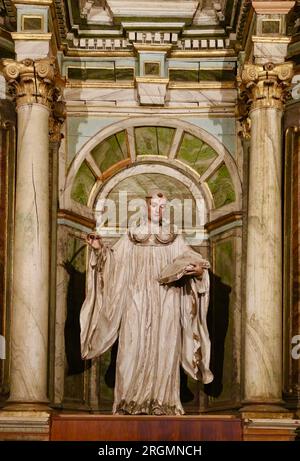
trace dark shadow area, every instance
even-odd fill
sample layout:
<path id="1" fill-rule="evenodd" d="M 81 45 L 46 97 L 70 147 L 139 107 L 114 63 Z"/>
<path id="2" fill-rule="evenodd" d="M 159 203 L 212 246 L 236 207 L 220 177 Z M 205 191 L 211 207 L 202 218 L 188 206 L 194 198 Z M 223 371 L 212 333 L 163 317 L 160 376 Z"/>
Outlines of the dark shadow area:
<path id="1" fill-rule="evenodd" d="M 85 290 L 86 272 L 83 273 L 77 270 L 72 263 L 73 259 L 64 263 L 64 267 L 69 275 L 69 280 L 67 294 L 67 313 L 64 331 L 65 339 L 65 349 L 68 367 L 67 376 L 78 374 L 83 372 L 91 366 L 91 361 L 82 360 L 81 356 L 80 335 L 80 313 L 82 305 L 85 299 Z"/>
<path id="2" fill-rule="evenodd" d="M 229 307 L 231 287 L 222 282 L 221 278 L 210 271 L 210 300 L 207 317 L 207 322 L 211 343 L 211 352 L 210 369 L 214 375 L 214 379 L 211 383 L 204 386 L 204 390 L 206 394 L 216 398 L 222 393 L 223 387 L 223 374 L 224 360 L 225 340 L 229 323 Z"/>
<path id="3" fill-rule="evenodd" d="M 188 384 L 188 377 L 187 375 L 181 366 L 180 367 L 180 399 L 182 403 L 187 403 L 193 401 L 195 396 L 193 392 L 189 389 Z"/>
<path id="4" fill-rule="evenodd" d="M 104 380 L 106 384 L 109 388 L 113 389 L 115 385 L 116 371 L 116 362 L 118 350 L 118 338 L 115 343 L 113 345 L 111 349 L 110 362 L 104 376 Z"/>

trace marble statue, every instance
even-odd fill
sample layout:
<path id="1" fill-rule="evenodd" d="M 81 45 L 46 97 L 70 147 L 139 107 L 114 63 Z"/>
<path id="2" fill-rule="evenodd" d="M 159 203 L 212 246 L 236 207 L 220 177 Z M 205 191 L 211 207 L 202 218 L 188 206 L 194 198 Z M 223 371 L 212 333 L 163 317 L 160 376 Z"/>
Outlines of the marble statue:
<path id="1" fill-rule="evenodd" d="M 191 377 L 207 384 L 214 379 L 209 367 L 210 357 L 210 341 L 206 320 L 209 298 L 209 263 L 187 245 L 182 235 L 172 232 L 163 232 L 161 224 L 166 203 L 166 197 L 160 192 L 148 197 L 148 216 L 142 224 L 131 229 L 110 249 L 104 245 L 100 236 L 96 234 L 90 234 L 87 239 L 91 249 L 87 278 L 87 293 L 80 315 L 81 331 L 81 351 L 83 359 L 90 359 L 99 356 L 109 349 L 118 337 L 119 343 L 116 367 L 116 381 L 114 395 L 113 413 L 126 414 L 180 415 L 185 413 L 180 400 L 180 364 Z M 179 282 L 174 281 L 171 276 L 169 283 L 165 276 L 175 260 L 183 255 L 182 261 L 185 265 L 178 276 Z M 157 225 L 153 233 L 153 224 Z M 174 268 L 178 270 L 178 261 Z M 164 277 L 160 276 L 165 270 Z"/>

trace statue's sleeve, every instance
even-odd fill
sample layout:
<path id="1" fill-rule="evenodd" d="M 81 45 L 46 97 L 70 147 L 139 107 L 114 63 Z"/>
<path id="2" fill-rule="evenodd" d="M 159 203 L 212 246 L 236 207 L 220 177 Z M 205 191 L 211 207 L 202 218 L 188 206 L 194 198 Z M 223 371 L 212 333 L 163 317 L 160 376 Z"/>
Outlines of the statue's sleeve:
<path id="1" fill-rule="evenodd" d="M 117 246 L 110 249 L 105 247 L 100 250 L 91 250 L 87 272 L 86 298 L 81 309 L 80 317 L 81 337 L 81 354 L 83 359 L 90 359 L 100 355 L 110 348 L 117 338 L 119 330 L 123 308 L 122 298 L 126 281 L 126 273 L 123 269 L 122 259 L 126 256 L 127 247 L 123 236 Z"/>
<path id="2" fill-rule="evenodd" d="M 201 280 L 194 277 L 190 277 L 187 282 L 181 289 L 181 315 L 182 337 L 181 360 L 182 365 L 186 372 L 194 379 L 201 380 L 205 384 L 211 383 L 214 377 L 209 367 L 210 363 L 211 345 L 207 323 L 207 315 L 209 303 L 210 281 L 208 269 L 204 269 L 203 275 Z M 182 239 L 179 243 L 179 253 L 186 251 L 193 251 Z"/>
<path id="3" fill-rule="evenodd" d="M 195 379 L 201 380 L 205 385 L 213 381 L 213 375 L 209 367 L 210 363 L 211 345 L 207 324 L 207 314 L 209 302 L 209 274 L 206 269 L 203 275 L 202 292 L 200 292 L 194 279 L 192 278 L 182 287 L 181 300 L 181 313 L 182 339 L 181 362 L 183 367 L 188 374 Z"/>

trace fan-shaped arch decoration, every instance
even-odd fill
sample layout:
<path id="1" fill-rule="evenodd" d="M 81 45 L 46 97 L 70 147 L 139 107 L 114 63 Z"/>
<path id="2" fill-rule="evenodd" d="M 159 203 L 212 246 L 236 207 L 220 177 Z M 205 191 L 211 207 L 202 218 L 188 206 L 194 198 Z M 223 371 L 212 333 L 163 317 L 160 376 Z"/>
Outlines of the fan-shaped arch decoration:
<path id="1" fill-rule="evenodd" d="M 132 168 L 139 164 L 152 165 L 151 171 L 155 173 L 154 164 L 172 168 L 186 175 L 200 188 L 208 209 L 216 212 L 216 217 L 233 209 L 236 211 L 240 209 L 241 195 L 241 184 L 236 165 L 232 156 L 216 138 L 204 130 L 186 123 L 164 120 L 137 119 L 117 124 L 101 131 L 85 145 L 75 157 L 69 169 L 63 200 L 63 208 L 72 210 L 87 216 L 95 206 L 97 196 L 106 183 L 121 170 Z"/>

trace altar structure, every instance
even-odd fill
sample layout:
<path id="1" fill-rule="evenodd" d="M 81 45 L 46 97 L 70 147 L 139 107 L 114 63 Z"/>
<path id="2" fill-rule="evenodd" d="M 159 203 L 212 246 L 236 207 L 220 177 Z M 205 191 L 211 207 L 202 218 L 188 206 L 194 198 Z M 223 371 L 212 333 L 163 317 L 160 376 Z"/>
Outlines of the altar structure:
<path id="1" fill-rule="evenodd" d="M 211 300 L 207 318 L 212 345 L 211 368 L 216 379 L 207 386 L 189 379 L 181 369 L 181 397 L 186 413 L 182 423 L 151 419 L 154 437 L 161 426 L 175 423 L 178 440 L 184 440 L 184 420 L 192 432 L 201 426 L 200 435 L 215 440 L 293 440 L 300 423 L 300 223 L 298 210 L 300 199 L 300 1 L 206 0 L 93 0 L 0 0 L 0 340 L 0 440 L 28 439 L 33 440 L 68 439 L 68 426 L 77 419 L 114 435 L 124 423 L 111 417 L 117 343 L 99 359 L 81 360 L 79 316 L 85 294 L 88 253 L 85 237 L 97 226 L 98 214 L 103 198 L 116 201 L 116 221 L 104 229 L 104 240 L 111 245 L 126 228 L 131 212 L 128 201 L 145 197 L 151 188 L 162 190 L 169 198 L 191 204 L 191 223 L 181 228 L 189 243 L 211 263 Z M 204 429 L 210 419 L 218 421 L 216 434 Z M 142 438 L 143 429 L 129 437 Z"/>

